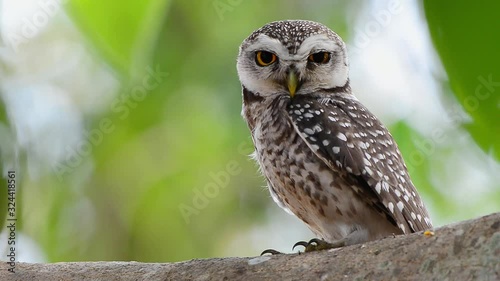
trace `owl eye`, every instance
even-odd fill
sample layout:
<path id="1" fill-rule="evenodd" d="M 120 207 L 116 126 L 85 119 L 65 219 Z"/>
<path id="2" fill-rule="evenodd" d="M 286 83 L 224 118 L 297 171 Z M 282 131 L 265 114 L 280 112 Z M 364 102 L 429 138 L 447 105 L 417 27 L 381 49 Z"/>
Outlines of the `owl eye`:
<path id="1" fill-rule="evenodd" d="M 277 60 L 277 56 L 274 54 L 270 52 L 264 51 L 258 51 L 257 50 L 255 59 L 257 64 L 260 66 L 267 66 L 273 63 Z"/>
<path id="2" fill-rule="evenodd" d="M 309 61 L 322 64 L 329 62 L 330 58 L 330 53 L 326 52 L 316 52 L 318 53 L 311 54 L 308 58 Z"/>

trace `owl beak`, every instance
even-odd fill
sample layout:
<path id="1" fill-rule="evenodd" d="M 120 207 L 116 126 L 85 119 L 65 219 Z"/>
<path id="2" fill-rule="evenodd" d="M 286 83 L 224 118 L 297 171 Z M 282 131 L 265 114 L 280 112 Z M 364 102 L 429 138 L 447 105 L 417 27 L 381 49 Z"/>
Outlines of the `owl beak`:
<path id="1" fill-rule="evenodd" d="M 293 98 L 295 95 L 297 88 L 298 84 L 298 80 L 296 72 L 294 70 L 290 70 L 287 77 L 287 86 L 291 97 Z"/>

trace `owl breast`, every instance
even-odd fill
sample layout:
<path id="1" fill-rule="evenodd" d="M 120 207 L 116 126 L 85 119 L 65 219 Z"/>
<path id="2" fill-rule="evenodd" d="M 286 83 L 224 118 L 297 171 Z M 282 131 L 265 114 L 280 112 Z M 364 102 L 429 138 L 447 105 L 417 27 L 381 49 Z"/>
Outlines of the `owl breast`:
<path id="1" fill-rule="evenodd" d="M 341 170 L 332 170 L 320 159 L 313 152 L 301 138 L 293 126 L 286 110 L 287 105 L 291 100 L 287 97 L 270 100 L 265 99 L 260 102 L 244 105 L 244 114 L 251 129 L 255 148 L 255 156 L 268 183 L 269 189 L 274 200 L 284 209 L 293 214 L 306 223 L 315 234 L 326 241 L 333 241 L 343 238 L 355 231 L 360 232 L 359 242 L 377 239 L 395 233 L 399 233 L 398 229 L 382 218 L 383 214 L 376 212 L 362 199 L 362 195 L 354 188 L 360 185 L 351 177 Z"/>

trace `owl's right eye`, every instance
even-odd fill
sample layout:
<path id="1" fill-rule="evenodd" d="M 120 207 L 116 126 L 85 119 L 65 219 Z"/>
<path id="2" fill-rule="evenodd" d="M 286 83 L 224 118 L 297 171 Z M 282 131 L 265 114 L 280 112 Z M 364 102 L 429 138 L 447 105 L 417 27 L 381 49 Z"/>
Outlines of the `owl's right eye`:
<path id="1" fill-rule="evenodd" d="M 266 66 L 270 65 L 276 61 L 277 60 L 277 56 L 274 54 L 270 52 L 264 51 L 257 51 L 256 54 L 255 59 L 256 63 L 260 66 Z"/>

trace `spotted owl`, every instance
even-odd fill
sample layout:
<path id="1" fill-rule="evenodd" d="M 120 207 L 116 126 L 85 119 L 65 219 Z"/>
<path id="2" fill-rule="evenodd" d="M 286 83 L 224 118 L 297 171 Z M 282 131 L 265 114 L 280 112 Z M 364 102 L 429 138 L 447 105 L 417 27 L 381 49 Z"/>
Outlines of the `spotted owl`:
<path id="1" fill-rule="evenodd" d="M 406 166 L 396 143 L 387 129 L 352 93 L 348 75 L 348 60 L 345 44 L 337 34 L 322 24 L 303 20 L 286 20 L 272 22 L 255 31 L 241 44 L 237 61 L 237 69 L 242 88 L 243 103 L 242 114 L 250 130 L 255 149 L 254 156 L 267 182 L 272 198 L 280 207 L 299 218 L 322 240 L 330 243 L 342 241 L 342 245 L 350 245 L 378 239 L 396 234 L 406 234 L 432 228 L 432 224 L 427 211 L 409 176 Z"/>

